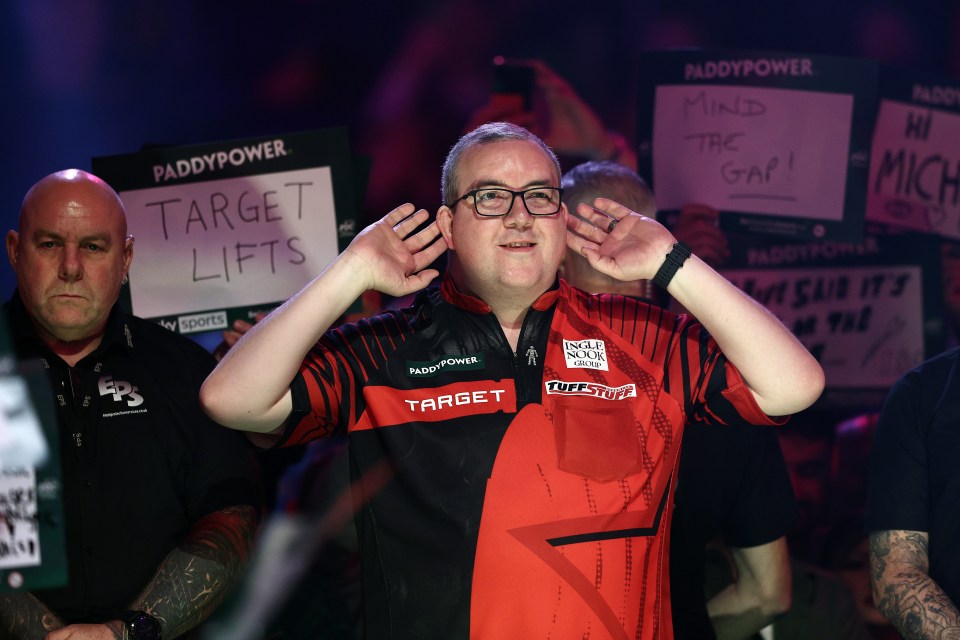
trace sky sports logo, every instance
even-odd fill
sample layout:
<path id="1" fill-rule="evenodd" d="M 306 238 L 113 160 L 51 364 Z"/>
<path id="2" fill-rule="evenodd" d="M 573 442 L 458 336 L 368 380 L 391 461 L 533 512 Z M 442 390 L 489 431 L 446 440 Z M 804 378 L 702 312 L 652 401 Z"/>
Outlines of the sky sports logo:
<path id="1" fill-rule="evenodd" d="M 184 334 L 227 329 L 228 323 L 226 311 L 219 311 L 182 316 L 180 316 L 175 319 L 163 319 L 159 320 L 159 324 L 169 330 L 178 332 Z"/>

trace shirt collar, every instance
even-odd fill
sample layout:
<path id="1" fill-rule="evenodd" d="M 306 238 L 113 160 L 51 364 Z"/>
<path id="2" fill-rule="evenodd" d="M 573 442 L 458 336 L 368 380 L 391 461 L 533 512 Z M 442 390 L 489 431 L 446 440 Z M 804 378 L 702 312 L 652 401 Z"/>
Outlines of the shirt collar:
<path id="1" fill-rule="evenodd" d="M 441 292 L 444 300 L 469 312 L 480 314 L 491 313 L 491 308 L 483 300 L 459 290 L 449 273 L 445 273 L 441 285 Z M 559 279 L 555 279 L 554 284 L 537 298 L 531 306 L 536 311 L 546 311 L 555 303 L 559 295 L 561 285 Z"/>
<path id="2" fill-rule="evenodd" d="M 128 315 L 115 304 L 110 311 L 104 330 L 104 334 L 100 344 L 93 353 L 99 353 L 113 345 L 125 350 L 132 352 L 134 343 Z M 6 305 L 7 316 L 11 337 L 14 344 L 21 344 L 27 340 L 33 340 L 43 345 L 20 297 L 17 288 Z"/>

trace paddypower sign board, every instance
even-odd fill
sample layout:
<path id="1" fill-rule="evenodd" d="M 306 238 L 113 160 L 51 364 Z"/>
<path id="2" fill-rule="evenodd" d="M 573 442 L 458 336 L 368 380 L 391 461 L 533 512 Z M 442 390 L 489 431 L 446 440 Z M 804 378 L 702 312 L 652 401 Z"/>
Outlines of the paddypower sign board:
<path id="1" fill-rule="evenodd" d="M 133 154 L 94 158 L 92 170 L 118 190 L 126 210 L 129 231 L 135 238 L 133 262 L 130 273 L 129 293 L 132 312 L 183 334 L 225 329 L 237 318 L 248 319 L 254 312 L 275 306 L 294 294 L 328 265 L 356 233 L 357 219 L 348 139 L 345 129 L 332 129 L 206 144 L 157 148 Z"/>
<path id="2" fill-rule="evenodd" d="M 641 57 L 638 99 L 638 153 L 640 174 L 651 180 L 657 203 L 667 219 L 687 203 L 705 204 L 721 211 L 720 225 L 730 231 L 769 233 L 803 239 L 857 240 L 862 233 L 870 143 L 876 105 L 877 64 L 863 60 L 786 53 L 691 50 L 650 52 Z"/>
<path id="3" fill-rule="evenodd" d="M 819 361 L 827 377 L 823 402 L 836 405 L 878 406 L 900 375 L 945 348 L 945 329 L 943 323 L 939 242 L 935 235 L 906 232 L 897 234 L 868 232 L 859 243 L 825 241 L 775 242 L 769 237 L 740 237 L 731 243 L 731 258 L 721 268 L 722 274 L 780 318 Z"/>
<path id="4" fill-rule="evenodd" d="M 885 69 L 881 76 L 879 107 L 872 147 L 866 216 L 868 220 L 937 234 L 947 238 L 960 239 L 960 81 L 903 71 Z"/>

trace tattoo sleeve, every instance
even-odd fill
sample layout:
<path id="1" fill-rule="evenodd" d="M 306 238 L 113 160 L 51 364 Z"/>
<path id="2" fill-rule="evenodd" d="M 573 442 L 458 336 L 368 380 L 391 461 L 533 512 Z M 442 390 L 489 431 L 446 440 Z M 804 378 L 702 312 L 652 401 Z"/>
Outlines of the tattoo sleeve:
<path id="1" fill-rule="evenodd" d="M 175 638 L 195 627 L 208 617 L 225 597 L 249 559 L 254 537 L 256 514 L 253 506 L 238 506 L 220 510 L 206 516 L 196 523 L 185 541 L 167 556 L 144 591 L 131 605 L 132 609 L 146 611 L 161 621 L 163 638 Z"/>
<path id="2" fill-rule="evenodd" d="M 876 531 L 870 535 L 870 568 L 874 600 L 877 607 L 907 640 L 960 640 L 960 612 L 957 607 L 929 575 L 928 544 L 928 534 L 924 532 L 896 530 Z"/>
<path id="3" fill-rule="evenodd" d="M 9 593 L 0 595 L 0 638 L 14 640 L 43 640 L 48 632 L 63 627 L 63 622 L 39 600 L 30 593 Z"/>

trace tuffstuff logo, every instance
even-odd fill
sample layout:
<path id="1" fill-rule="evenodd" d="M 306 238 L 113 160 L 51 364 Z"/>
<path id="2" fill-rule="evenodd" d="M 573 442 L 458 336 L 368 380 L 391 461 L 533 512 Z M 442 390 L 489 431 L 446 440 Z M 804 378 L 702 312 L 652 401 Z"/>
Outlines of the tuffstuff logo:
<path id="1" fill-rule="evenodd" d="M 593 369 L 607 371 L 608 367 L 605 343 L 601 340 L 588 339 L 576 341 L 563 340 L 563 352 L 567 368 Z"/>
<path id="2" fill-rule="evenodd" d="M 103 376 L 99 379 L 98 386 L 100 396 L 111 395 L 113 400 L 116 402 L 126 401 L 126 405 L 131 408 L 140 406 L 144 402 L 144 398 L 138 393 L 138 387 L 131 384 L 130 382 L 118 380 L 113 380 L 111 376 Z"/>
<path id="3" fill-rule="evenodd" d="M 618 400 L 630 397 L 637 397 L 636 385 L 632 383 L 617 387 L 613 387 L 591 382 L 570 382 L 558 380 L 550 380 L 545 383 L 547 395 L 570 395 L 595 397 L 608 400 Z"/>
<path id="4" fill-rule="evenodd" d="M 433 377 L 443 370 L 454 371 L 479 370 L 484 368 L 483 354 L 467 354 L 462 356 L 445 356 L 437 360 L 424 362 L 406 361 L 407 374 L 411 377 Z"/>

